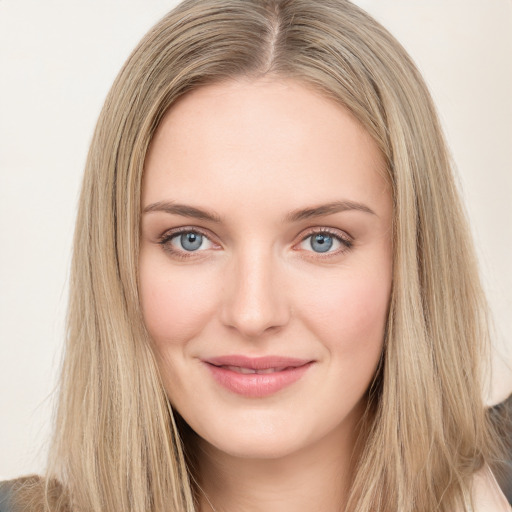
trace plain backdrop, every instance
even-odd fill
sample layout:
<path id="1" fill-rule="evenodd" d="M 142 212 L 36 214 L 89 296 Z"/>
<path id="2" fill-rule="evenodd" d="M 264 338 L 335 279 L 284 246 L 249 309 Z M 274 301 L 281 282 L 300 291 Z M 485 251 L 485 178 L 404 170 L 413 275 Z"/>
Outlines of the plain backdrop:
<path id="1" fill-rule="evenodd" d="M 63 341 L 71 242 L 79 187 L 89 141 L 106 93 L 127 56 L 144 33 L 177 2 L 160 0 L 0 0 L 0 480 L 42 470 L 50 431 L 53 397 Z M 484 279 L 496 320 L 494 389 L 491 400 L 498 401 L 512 390 L 512 196 L 512 0 L 358 0 L 358 4 L 369 11 L 398 38 L 414 58 L 432 90 L 453 154 L 477 245 Z"/>

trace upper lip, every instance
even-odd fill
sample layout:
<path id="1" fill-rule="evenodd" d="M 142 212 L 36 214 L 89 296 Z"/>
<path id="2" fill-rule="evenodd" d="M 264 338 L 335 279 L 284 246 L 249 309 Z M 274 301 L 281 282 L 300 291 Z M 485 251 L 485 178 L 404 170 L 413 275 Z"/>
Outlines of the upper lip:
<path id="1" fill-rule="evenodd" d="M 216 366 L 231 366 L 256 370 L 264 370 L 274 368 L 278 368 L 299 367 L 311 362 L 313 360 L 305 359 L 284 357 L 284 356 L 275 355 L 259 357 L 251 357 L 240 355 L 223 355 L 225 356 L 212 357 L 202 360 L 206 363 Z"/>

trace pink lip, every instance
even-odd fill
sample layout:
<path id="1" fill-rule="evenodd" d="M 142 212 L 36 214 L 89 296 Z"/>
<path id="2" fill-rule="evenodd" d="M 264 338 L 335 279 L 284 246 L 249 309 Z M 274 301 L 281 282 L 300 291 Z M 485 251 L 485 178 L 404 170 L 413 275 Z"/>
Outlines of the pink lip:
<path id="1" fill-rule="evenodd" d="M 239 355 L 230 355 L 211 358 L 203 360 L 217 382 L 224 387 L 233 392 L 244 396 L 256 398 L 271 395 L 299 380 L 315 361 L 277 356 L 272 356 L 252 358 Z M 240 373 L 250 371 L 266 371 L 264 370 L 277 369 L 270 373 Z"/>

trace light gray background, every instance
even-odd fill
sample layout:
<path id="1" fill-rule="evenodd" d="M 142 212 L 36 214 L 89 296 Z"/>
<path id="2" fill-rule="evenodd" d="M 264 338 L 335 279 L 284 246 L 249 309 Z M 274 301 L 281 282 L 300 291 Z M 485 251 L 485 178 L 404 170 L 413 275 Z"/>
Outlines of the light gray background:
<path id="1" fill-rule="evenodd" d="M 176 1 L 152 0 L 0 0 L 0 435 L 0 480 L 42 470 L 51 420 L 52 398 L 62 345 L 71 242 L 77 197 L 88 144 L 104 98 L 120 67 L 138 40 Z M 492 401 L 501 399 L 512 390 L 512 372 L 506 368 L 512 360 L 512 0 L 360 0 L 356 2 L 386 25 L 413 55 L 433 92 L 454 156 L 475 235 L 485 281 L 496 320 L 496 364 Z"/>

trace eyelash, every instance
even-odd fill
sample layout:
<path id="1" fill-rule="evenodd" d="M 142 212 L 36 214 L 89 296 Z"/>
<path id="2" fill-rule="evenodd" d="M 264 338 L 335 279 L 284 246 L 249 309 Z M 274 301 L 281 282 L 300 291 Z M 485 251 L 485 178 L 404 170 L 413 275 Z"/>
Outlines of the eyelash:
<path id="1" fill-rule="evenodd" d="M 315 258 L 324 259 L 342 254 L 350 250 L 353 246 L 353 242 L 351 238 L 346 235 L 341 234 L 339 231 L 323 227 L 321 228 L 310 228 L 307 232 L 295 246 L 301 244 L 314 235 L 325 234 L 339 242 L 343 247 L 333 252 L 327 252 L 323 254 L 319 252 L 311 251 L 305 251 L 315 254 Z M 195 227 L 186 227 L 174 229 L 165 233 L 159 238 L 158 243 L 169 253 L 174 257 L 184 260 L 193 257 L 197 257 L 196 251 L 186 251 L 176 250 L 170 243 L 172 239 L 183 233 L 196 233 L 206 238 L 213 243 L 210 234 L 199 228 Z"/>

